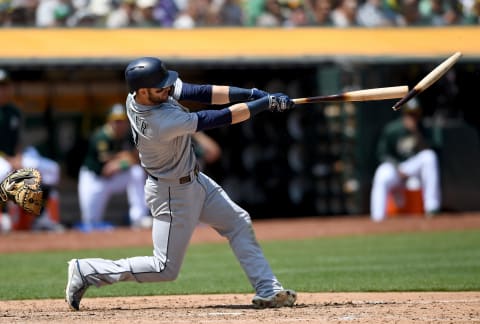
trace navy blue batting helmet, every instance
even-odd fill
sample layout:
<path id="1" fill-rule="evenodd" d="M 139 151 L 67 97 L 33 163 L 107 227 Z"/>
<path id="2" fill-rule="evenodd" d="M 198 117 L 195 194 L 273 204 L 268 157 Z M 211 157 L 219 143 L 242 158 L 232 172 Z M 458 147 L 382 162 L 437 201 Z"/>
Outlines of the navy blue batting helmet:
<path id="1" fill-rule="evenodd" d="M 152 57 L 143 57 L 134 60 L 125 68 L 125 77 L 129 92 L 133 92 L 141 88 L 164 88 L 173 85 L 178 77 L 178 73 L 175 71 L 167 70 L 164 63 L 159 59 Z"/>

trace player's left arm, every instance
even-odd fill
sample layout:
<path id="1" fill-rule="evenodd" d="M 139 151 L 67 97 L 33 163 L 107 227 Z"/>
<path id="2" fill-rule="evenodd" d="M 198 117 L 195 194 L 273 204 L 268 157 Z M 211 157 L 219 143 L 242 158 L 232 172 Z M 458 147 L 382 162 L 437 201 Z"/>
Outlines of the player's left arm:
<path id="1" fill-rule="evenodd" d="M 179 77 L 175 82 L 172 95 L 175 99 L 180 100 L 194 101 L 209 104 L 219 105 L 238 102 L 244 102 L 259 99 L 268 95 L 270 93 L 254 88 L 243 88 L 231 86 L 217 85 L 201 85 L 182 82 Z"/>
<path id="2" fill-rule="evenodd" d="M 124 150 L 117 153 L 104 165 L 101 172 L 103 177 L 109 177 L 120 172 L 129 169 L 133 165 L 139 163 L 138 153 L 135 148 L 131 150 Z"/>

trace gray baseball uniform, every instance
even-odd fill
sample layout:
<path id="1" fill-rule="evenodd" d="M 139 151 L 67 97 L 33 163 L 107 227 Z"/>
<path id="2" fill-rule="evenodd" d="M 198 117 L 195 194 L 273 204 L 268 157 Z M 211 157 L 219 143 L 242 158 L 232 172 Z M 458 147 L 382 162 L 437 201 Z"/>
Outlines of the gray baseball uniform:
<path id="1" fill-rule="evenodd" d="M 234 253 L 248 277 L 258 296 L 270 296 L 283 288 L 273 273 L 254 235 L 249 214 L 230 199 L 223 189 L 214 181 L 206 175 L 198 171 L 196 158 L 192 147 L 191 136 L 197 129 L 198 117 L 179 104 L 174 98 L 170 97 L 168 101 L 155 106 L 143 106 L 137 103 L 133 94 L 129 94 L 126 103 L 127 111 L 142 164 L 149 175 L 145 187 L 147 202 L 154 218 L 152 236 L 154 248 L 152 256 L 144 256 L 113 260 L 95 258 L 78 260 L 78 267 L 88 284 L 99 286 L 122 281 L 152 282 L 173 280 L 178 276 L 186 250 L 196 225 L 200 222 L 210 225 L 221 235 L 227 238 Z"/>

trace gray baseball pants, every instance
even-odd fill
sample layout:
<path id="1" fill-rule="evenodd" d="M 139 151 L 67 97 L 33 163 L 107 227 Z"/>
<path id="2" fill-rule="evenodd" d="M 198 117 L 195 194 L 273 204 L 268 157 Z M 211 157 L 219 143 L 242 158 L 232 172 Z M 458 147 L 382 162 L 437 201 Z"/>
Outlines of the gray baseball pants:
<path id="1" fill-rule="evenodd" d="M 80 271 L 88 283 L 97 287 L 121 281 L 154 282 L 175 280 L 178 275 L 191 237 L 196 226 L 201 222 L 209 225 L 221 235 L 227 239 L 236 257 L 240 263 L 257 295 L 266 297 L 283 288 L 273 273 L 255 237 L 249 214 L 230 199 L 224 190 L 212 179 L 201 172 L 197 175 L 192 175 L 192 182 L 181 184 L 177 181 L 154 180 L 149 177 L 146 183 L 146 199 L 154 217 L 152 236 L 154 249 L 153 256 L 142 256 L 113 260 L 97 258 L 79 259 Z"/>

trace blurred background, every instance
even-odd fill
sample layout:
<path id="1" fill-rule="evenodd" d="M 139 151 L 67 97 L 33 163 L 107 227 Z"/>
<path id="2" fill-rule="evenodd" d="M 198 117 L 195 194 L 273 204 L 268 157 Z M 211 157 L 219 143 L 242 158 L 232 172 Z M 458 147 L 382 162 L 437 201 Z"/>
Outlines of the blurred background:
<path id="1" fill-rule="evenodd" d="M 158 56 L 186 82 L 256 87 L 271 92 L 283 91 L 293 98 L 332 94 L 344 91 L 406 84 L 411 88 L 438 64 L 457 50 L 465 54 L 450 71 L 418 97 L 428 127 L 433 130 L 439 149 L 442 189 L 442 210 L 450 212 L 480 211 L 480 168 L 480 109 L 477 95 L 480 89 L 480 1 L 390 0 L 295 0 L 258 0 L 254 1 L 212 0 L 191 1 L 185 0 L 1 0 L 0 5 L 0 38 L 3 44 L 0 50 L 0 67 L 8 71 L 14 83 L 14 101 L 25 114 L 26 140 L 46 156 L 59 162 L 62 170 L 60 186 L 60 217 L 63 224 L 70 226 L 79 220 L 77 186 L 78 172 L 85 154 L 88 136 L 104 122 L 105 115 L 114 103 L 125 101 L 126 91 L 123 72 L 130 59 L 140 56 Z M 221 147 L 223 156 L 217 161 L 205 166 L 206 172 L 220 183 L 236 202 L 248 210 L 253 218 L 364 215 L 369 213 L 369 196 L 376 165 L 375 148 L 382 127 L 400 113 L 391 110 L 394 100 L 376 102 L 307 104 L 285 114 L 263 114 L 248 122 L 207 132 Z M 109 213 L 127 209 L 126 197 L 120 196 L 110 202 Z M 208 107 L 190 106 L 194 110 Z"/>

